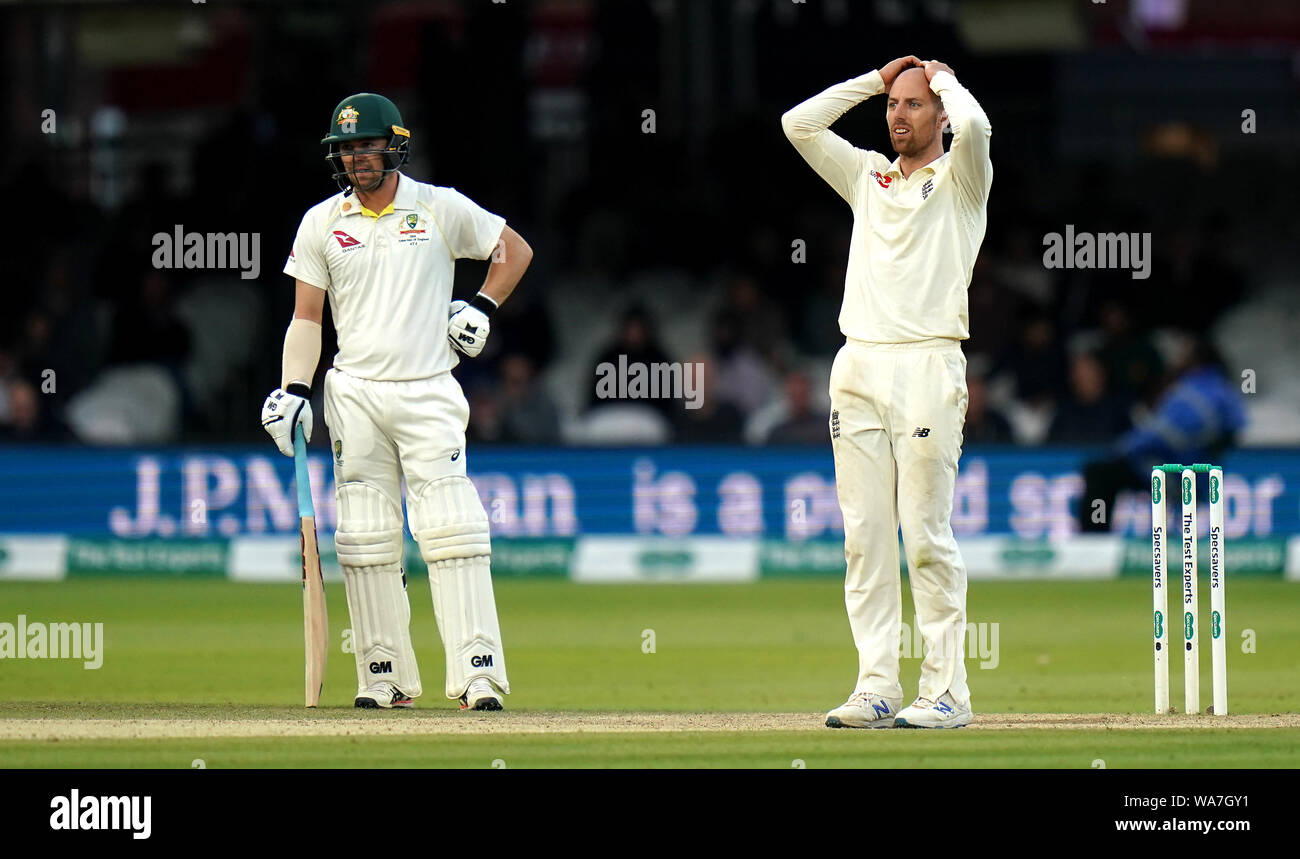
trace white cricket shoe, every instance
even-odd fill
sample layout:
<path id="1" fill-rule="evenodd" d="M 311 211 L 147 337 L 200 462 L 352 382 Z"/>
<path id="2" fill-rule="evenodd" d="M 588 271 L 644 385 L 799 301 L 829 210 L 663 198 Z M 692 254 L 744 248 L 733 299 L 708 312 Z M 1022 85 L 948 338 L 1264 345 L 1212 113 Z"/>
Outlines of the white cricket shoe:
<path id="1" fill-rule="evenodd" d="M 828 728 L 891 728 L 895 726 L 895 719 L 902 699 L 888 699 L 875 693 L 863 692 L 855 692 L 845 703 L 829 712 L 825 723 Z"/>
<path id="2" fill-rule="evenodd" d="M 354 707 L 368 709 L 413 708 L 413 700 L 389 681 L 378 681 L 367 688 L 364 692 L 357 695 L 354 701 Z"/>
<path id="3" fill-rule="evenodd" d="M 974 716 L 969 706 L 959 707 L 950 694 L 946 692 L 936 701 L 921 697 L 898 713 L 895 723 L 899 728 L 957 728 L 970 724 Z"/>
<path id="4" fill-rule="evenodd" d="M 492 711 L 498 711 L 503 710 L 501 696 L 496 690 L 493 684 L 487 678 L 479 677 L 471 681 L 465 693 L 460 698 L 461 710 Z"/>

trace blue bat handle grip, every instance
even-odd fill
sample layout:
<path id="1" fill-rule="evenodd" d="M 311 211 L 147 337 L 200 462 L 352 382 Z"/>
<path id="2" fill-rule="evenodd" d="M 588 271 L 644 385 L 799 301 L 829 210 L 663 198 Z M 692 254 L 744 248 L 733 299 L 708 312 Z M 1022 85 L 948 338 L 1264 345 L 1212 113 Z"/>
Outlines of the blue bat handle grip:
<path id="1" fill-rule="evenodd" d="M 314 517 L 314 509 L 309 478 L 306 448 L 306 443 L 302 426 L 297 424 L 294 429 L 294 458 L 299 511 L 300 518 Z"/>

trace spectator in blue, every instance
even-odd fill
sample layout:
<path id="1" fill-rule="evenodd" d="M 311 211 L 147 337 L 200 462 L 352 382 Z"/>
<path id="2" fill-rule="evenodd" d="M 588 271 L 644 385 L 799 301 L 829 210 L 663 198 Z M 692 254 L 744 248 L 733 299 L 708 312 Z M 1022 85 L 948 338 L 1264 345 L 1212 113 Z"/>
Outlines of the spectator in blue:
<path id="1" fill-rule="evenodd" d="M 1079 512 L 1081 531 L 1108 531 L 1117 492 L 1124 490 L 1144 491 L 1149 487 L 1150 468 L 1165 463 L 1218 462 L 1224 450 L 1231 447 L 1246 423 L 1246 414 L 1241 395 L 1217 351 L 1203 336 L 1192 338 L 1187 354 L 1173 380 L 1158 399 L 1151 415 L 1119 438 L 1113 458 L 1089 463 L 1084 468 L 1085 489 Z M 1094 515 L 1094 502 L 1097 498 L 1105 501 L 1104 516 Z"/>

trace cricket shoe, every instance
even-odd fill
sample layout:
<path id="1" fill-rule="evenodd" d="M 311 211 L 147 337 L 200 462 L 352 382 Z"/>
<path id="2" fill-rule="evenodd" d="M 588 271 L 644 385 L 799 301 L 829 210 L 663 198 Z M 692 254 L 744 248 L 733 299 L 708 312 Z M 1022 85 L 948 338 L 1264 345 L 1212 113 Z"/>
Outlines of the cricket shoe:
<path id="1" fill-rule="evenodd" d="M 949 693 L 945 692 L 937 701 L 921 697 L 898 713 L 895 723 L 899 728 L 958 728 L 969 724 L 974 717 L 969 706 L 962 707 L 958 705 Z"/>
<path id="2" fill-rule="evenodd" d="M 825 725 L 831 728 L 891 728 L 895 726 L 895 719 L 902 699 L 888 699 L 875 693 L 865 692 L 856 692 L 842 705 L 834 709 L 827 714 Z"/>
<path id="3" fill-rule="evenodd" d="M 489 711 L 499 711 L 504 709 L 500 696 L 493 685 L 488 679 L 480 677 L 472 680 L 467 689 L 460 699 L 460 709 L 464 710 Z"/>
<path id="4" fill-rule="evenodd" d="M 413 708 L 413 699 L 404 693 L 389 681 L 378 681 L 370 686 L 355 698 L 354 707 L 367 709 Z"/>

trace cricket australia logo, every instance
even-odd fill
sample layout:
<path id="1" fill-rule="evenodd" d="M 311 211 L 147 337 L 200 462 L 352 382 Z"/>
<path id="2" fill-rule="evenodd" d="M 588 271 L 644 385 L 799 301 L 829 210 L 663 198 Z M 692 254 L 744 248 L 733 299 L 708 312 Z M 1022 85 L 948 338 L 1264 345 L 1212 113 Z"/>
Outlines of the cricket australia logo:
<path id="1" fill-rule="evenodd" d="M 428 241 L 425 228 L 421 226 L 420 217 L 417 213 L 411 213 L 406 215 L 401 224 L 403 228 L 399 230 L 399 243 L 412 244 Z"/>
<path id="2" fill-rule="evenodd" d="M 342 463 L 343 449 L 342 440 L 336 440 L 334 444 L 334 452 L 337 464 L 341 465 Z"/>
<path id="3" fill-rule="evenodd" d="M 933 179 L 929 178 L 923 185 L 921 191 L 923 201 L 928 198 L 933 189 Z"/>
<path id="4" fill-rule="evenodd" d="M 342 133 L 347 134 L 352 134 L 356 132 L 357 121 L 359 120 L 359 113 L 353 106 L 349 105 L 342 109 L 339 114 L 337 121 Z"/>

